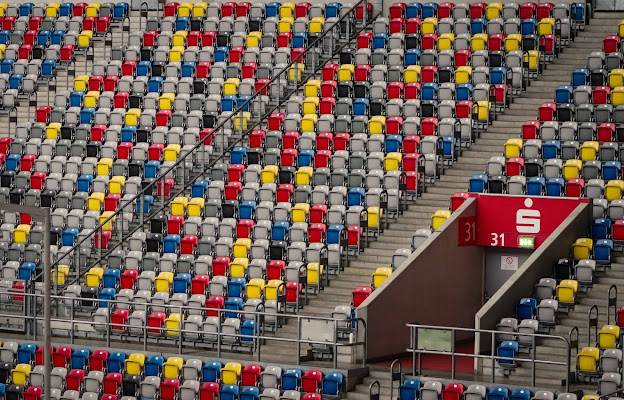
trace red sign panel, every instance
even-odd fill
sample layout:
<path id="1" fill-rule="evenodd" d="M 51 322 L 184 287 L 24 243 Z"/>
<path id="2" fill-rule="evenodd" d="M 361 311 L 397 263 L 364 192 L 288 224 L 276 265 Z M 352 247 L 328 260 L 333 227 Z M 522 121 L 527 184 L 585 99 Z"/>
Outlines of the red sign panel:
<path id="1" fill-rule="evenodd" d="M 580 203 L 588 203 L 589 199 L 572 198 L 507 196 L 473 194 L 472 197 L 477 197 L 476 238 L 476 245 L 492 247 L 518 247 L 518 238 L 523 237 L 534 237 L 534 248 L 539 247 L 547 238 L 568 216 Z"/>

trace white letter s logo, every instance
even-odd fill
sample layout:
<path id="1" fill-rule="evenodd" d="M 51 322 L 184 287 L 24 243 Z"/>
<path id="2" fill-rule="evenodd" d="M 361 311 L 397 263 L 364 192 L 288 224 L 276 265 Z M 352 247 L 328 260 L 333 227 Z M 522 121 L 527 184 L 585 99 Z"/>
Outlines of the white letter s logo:
<path id="1" fill-rule="evenodd" d="M 534 234 L 539 233 L 541 227 L 540 220 L 540 210 L 520 209 L 516 212 L 516 228 L 519 233 L 530 233 Z M 524 201 L 524 205 L 529 209 L 533 204 L 532 199 L 528 198 Z"/>

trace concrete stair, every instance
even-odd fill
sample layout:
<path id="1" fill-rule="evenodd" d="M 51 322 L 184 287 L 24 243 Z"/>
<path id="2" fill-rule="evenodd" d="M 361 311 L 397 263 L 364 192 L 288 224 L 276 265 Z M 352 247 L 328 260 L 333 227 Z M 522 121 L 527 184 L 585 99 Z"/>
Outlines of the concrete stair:
<path id="1" fill-rule="evenodd" d="M 589 334 L 588 326 L 589 310 L 594 306 L 598 306 L 598 330 L 609 322 L 613 324 L 615 319 L 614 310 L 608 308 L 608 293 L 611 286 L 615 284 L 618 290 L 617 307 L 624 302 L 624 258 L 621 253 L 614 257 L 610 269 L 603 274 L 599 274 L 595 277 L 593 286 L 585 293 L 579 293 L 574 309 L 567 313 L 560 313 L 557 318 L 557 324 L 552 334 L 569 338 L 572 328 L 578 328 L 578 342 L 579 350 L 587 346 L 595 346 L 596 340 L 593 329 Z M 536 347 L 536 358 L 542 360 L 550 360 L 560 362 L 566 362 L 568 355 L 565 343 L 561 340 L 553 338 L 539 340 Z M 564 387 L 565 367 L 544 365 L 536 365 L 537 386 L 543 386 L 547 384 Z M 495 372 L 500 379 L 511 384 L 520 384 L 528 379 L 530 382 L 532 371 L 529 363 L 514 370 L 513 376 L 502 377 L 498 367 Z M 575 389 L 582 389 L 587 393 L 596 391 L 596 385 L 592 383 L 580 383 L 574 384 Z M 574 372 L 576 368 L 576 348 L 572 348 L 570 354 L 570 371 Z M 490 364 L 485 364 L 484 375 L 491 373 Z M 524 354 L 525 358 L 530 358 L 531 354 Z M 606 319 L 610 312 L 610 321 Z"/>
<path id="2" fill-rule="evenodd" d="M 607 34 L 615 32 L 622 15 L 599 13 L 596 17 L 600 24 L 587 25 L 572 44 L 564 49 L 558 58 L 548 65 L 544 73 L 531 83 L 526 92 L 514 97 L 514 103 L 491 124 L 469 148 L 464 150 L 462 156 L 434 183 L 428 186 L 426 192 L 417 200 L 411 203 L 401 217 L 390 221 L 389 226 L 382 235 L 371 241 L 369 247 L 351 262 L 344 272 L 336 277 L 318 298 L 312 299 L 302 312 L 306 315 L 317 315 L 328 316 L 336 305 L 351 303 L 351 293 L 357 286 L 370 284 L 371 274 L 378 267 L 389 266 L 395 250 L 399 248 L 409 248 L 411 244 L 411 234 L 418 229 L 430 227 L 430 216 L 438 209 L 448 209 L 449 199 L 455 192 L 467 190 L 469 177 L 477 173 L 483 173 L 490 157 L 502 154 L 505 142 L 509 139 L 520 136 L 520 127 L 525 121 L 536 117 L 538 105 L 547 101 L 553 101 L 555 89 L 564 84 L 569 84 L 572 71 L 585 65 L 589 53 L 602 49 L 602 41 Z"/>
<path id="3" fill-rule="evenodd" d="M 584 66 L 588 55 L 593 51 L 599 51 L 602 47 L 602 39 L 615 31 L 622 16 L 618 14 L 599 13 L 594 20 L 594 25 L 587 26 L 570 46 L 566 48 L 554 62 L 548 65 L 544 73 L 531 83 L 526 92 L 514 98 L 515 102 L 486 129 L 469 149 L 465 149 L 461 157 L 433 184 L 429 186 L 419 199 L 409 204 L 402 216 L 391 221 L 381 237 L 371 240 L 369 247 L 350 263 L 343 273 L 332 279 L 330 284 L 319 296 L 309 296 L 309 302 L 299 314 L 306 316 L 317 316 L 328 317 L 336 306 L 351 303 L 351 293 L 357 286 L 370 285 L 371 275 L 377 267 L 390 265 L 392 256 L 397 248 L 410 248 L 412 231 L 430 226 L 430 216 L 435 210 L 448 208 L 449 198 L 453 193 L 467 189 L 469 179 L 473 174 L 483 172 L 490 157 L 501 154 L 507 139 L 519 136 L 521 124 L 526 120 L 535 118 L 538 106 L 544 101 L 552 101 L 555 89 L 560 85 L 569 83 L 571 72 L 576 68 Z M 389 397 L 390 383 L 389 368 L 371 365 L 369 377 L 348 394 L 347 398 L 360 399 L 368 398 L 368 385 L 377 379 L 381 384 L 381 395 L 385 398 Z M 262 361 L 295 364 L 297 356 L 295 343 L 270 342 L 262 346 Z M 70 79 L 66 85 L 67 71 L 57 71 L 57 91 L 72 90 L 73 83 Z M 283 326 L 277 333 L 281 337 L 293 339 L 297 337 L 297 324 L 290 323 Z M 90 73 L 91 63 L 85 68 L 84 56 L 77 56 L 76 61 L 76 76 Z M 18 123 L 28 121 L 28 105 L 26 101 L 17 108 Z M 38 91 L 37 107 L 47 104 L 47 87 L 41 86 Z M 95 43 L 95 60 L 103 59 L 105 55 L 103 42 Z M 139 12 L 131 12 L 131 31 L 139 31 Z M 113 46 L 122 44 L 121 28 L 113 28 Z M 556 379 L 540 372 L 540 379 L 544 379 L 543 384 L 556 386 Z M 199 349 L 195 350 L 187 348 L 186 353 L 215 356 L 217 352 L 209 352 Z M 254 360 L 256 356 L 236 353 L 235 358 L 242 360 Z M 9 124 L 8 115 L 0 115 L 0 124 Z M 127 347 L 140 349 L 143 345 L 127 343 Z M 332 367 L 329 362 L 319 362 L 314 365 Z M 302 346 L 301 356 L 310 349 L 306 346 Z M 0 136 L 8 135 L 8 130 L 2 130 Z M 599 288 L 602 282 L 597 282 L 595 289 Z M 30 120 L 34 118 L 32 106 Z M 583 303 L 579 303 L 579 310 L 583 309 Z M 53 92 L 49 101 L 53 104 Z M 76 344 L 84 341 L 78 338 Z M 624 287 L 624 275 L 621 281 Z M 527 383 L 526 377 L 521 381 Z"/>
<path id="4" fill-rule="evenodd" d="M 17 124 L 29 121 L 34 121 L 35 117 L 35 110 L 39 107 L 45 105 L 54 105 L 54 91 L 48 92 L 48 86 L 47 82 L 40 82 L 37 86 L 37 105 L 30 108 L 30 115 L 29 112 L 28 99 L 25 98 L 18 100 L 17 111 Z M 68 78 L 67 69 L 57 67 L 56 72 L 56 92 L 61 92 L 66 90 L 73 91 L 73 76 Z M 77 54 L 75 58 L 75 76 L 85 75 L 83 74 L 91 75 L 92 62 L 85 63 L 85 56 L 81 54 Z M 104 44 L 104 40 L 95 40 L 93 43 L 95 61 L 110 59 L 110 50 L 106 50 Z M 113 46 L 123 45 L 127 41 L 129 32 L 122 32 L 122 27 L 111 27 Z M 131 11 L 129 15 L 130 19 L 130 32 L 139 31 L 140 23 L 140 13 L 137 11 Z M 8 114 L 0 109 L 0 125 L 8 128 L 10 119 Z M 9 136 L 9 131 L 7 128 L 0 130 L 0 137 Z M 15 124 L 11 124 L 11 135 L 15 135 Z M 145 26 L 145 21 L 143 21 L 143 29 Z"/>

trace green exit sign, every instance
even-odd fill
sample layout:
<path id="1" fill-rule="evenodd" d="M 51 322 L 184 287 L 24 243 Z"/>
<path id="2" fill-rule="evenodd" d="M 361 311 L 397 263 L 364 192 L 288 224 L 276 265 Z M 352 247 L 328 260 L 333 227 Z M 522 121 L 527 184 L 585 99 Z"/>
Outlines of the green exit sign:
<path id="1" fill-rule="evenodd" d="M 519 237 L 518 240 L 518 247 L 531 249 L 535 248 L 535 238 L 531 236 L 527 237 L 526 236 L 524 237 Z"/>

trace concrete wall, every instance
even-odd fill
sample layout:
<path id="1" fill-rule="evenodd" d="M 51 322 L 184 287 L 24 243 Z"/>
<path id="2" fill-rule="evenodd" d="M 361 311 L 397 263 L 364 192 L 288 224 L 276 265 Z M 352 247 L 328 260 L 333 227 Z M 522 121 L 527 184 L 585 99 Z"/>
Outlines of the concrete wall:
<path id="1" fill-rule="evenodd" d="M 382 290 L 376 290 L 357 310 L 357 316 L 365 319 L 367 324 L 367 359 L 371 360 L 390 357 L 404 353 L 409 344 L 409 329 L 405 326 L 408 322 L 444 326 L 473 327 L 475 314 L 483 304 L 483 265 L 484 249 L 477 246 L 457 247 L 459 218 L 476 215 L 476 199 L 469 199 L 415 252 L 399 267 L 383 285 Z"/>
<path id="2" fill-rule="evenodd" d="M 516 271 L 512 270 L 503 270 L 501 267 L 501 257 L 513 256 L 518 257 L 518 268 L 528 259 L 533 252 L 534 251 L 531 249 L 505 248 L 489 247 L 485 249 L 485 262 L 484 266 L 485 270 L 485 296 L 486 300 L 495 294 L 498 290 Z"/>
<path id="3" fill-rule="evenodd" d="M 533 293 L 535 284 L 537 284 L 541 278 L 551 276 L 554 265 L 559 258 L 569 257 L 572 245 L 577 238 L 585 236 L 589 233 L 592 219 L 592 207 L 591 203 L 580 203 L 576 208 L 547 239 L 520 267 L 475 315 L 474 327 L 480 329 L 494 329 L 501 318 L 513 315 L 515 305 L 520 299 Z M 479 344 L 475 343 L 475 351 L 478 351 Z M 486 345 L 484 349 L 490 349 Z"/>

